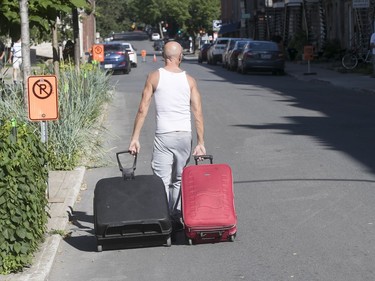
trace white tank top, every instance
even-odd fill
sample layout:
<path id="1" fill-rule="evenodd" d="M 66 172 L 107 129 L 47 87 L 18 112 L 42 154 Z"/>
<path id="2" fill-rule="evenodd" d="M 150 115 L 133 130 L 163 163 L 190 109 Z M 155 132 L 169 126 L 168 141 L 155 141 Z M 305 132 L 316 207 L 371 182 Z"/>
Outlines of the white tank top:
<path id="1" fill-rule="evenodd" d="M 155 104 L 156 108 L 156 133 L 164 133 L 176 131 L 191 131 L 190 95 L 190 88 L 185 71 L 177 73 L 168 71 L 163 68 L 159 68 L 159 80 L 158 85 L 154 93 Z"/>

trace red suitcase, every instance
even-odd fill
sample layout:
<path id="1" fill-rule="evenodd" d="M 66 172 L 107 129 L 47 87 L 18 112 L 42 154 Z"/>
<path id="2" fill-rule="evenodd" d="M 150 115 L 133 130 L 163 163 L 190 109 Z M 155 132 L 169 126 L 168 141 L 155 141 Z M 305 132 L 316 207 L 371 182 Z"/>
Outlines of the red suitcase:
<path id="1" fill-rule="evenodd" d="M 229 241 L 234 241 L 237 230 L 237 218 L 235 210 L 234 201 L 233 182 L 232 171 L 229 165 L 225 164 L 214 164 L 212 155 L 194 156 L 196 165 L 185 167 L 182 174 L 182 186 L 181 190 L 182 206 L 182 214 L 184 223 L 185 233 L 190 245 L 194 243 Z M 198 165 L 198 158 L 210 159 L 210 164 L 202 164 Z"/>

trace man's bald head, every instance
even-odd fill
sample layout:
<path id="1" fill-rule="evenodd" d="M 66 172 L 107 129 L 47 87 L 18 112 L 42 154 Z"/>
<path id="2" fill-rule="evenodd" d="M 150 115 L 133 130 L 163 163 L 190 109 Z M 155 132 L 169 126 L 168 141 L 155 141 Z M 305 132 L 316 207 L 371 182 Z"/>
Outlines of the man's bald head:
<path id="1" fill-rule="evenodd" d="M 172 41 L 168 42 L 167 42 L 164 47 L 164 58 L 172 60 L 173 59 L 177 59 L 179 60 L 183 50 L 181 46 L 178 42 Z"/>

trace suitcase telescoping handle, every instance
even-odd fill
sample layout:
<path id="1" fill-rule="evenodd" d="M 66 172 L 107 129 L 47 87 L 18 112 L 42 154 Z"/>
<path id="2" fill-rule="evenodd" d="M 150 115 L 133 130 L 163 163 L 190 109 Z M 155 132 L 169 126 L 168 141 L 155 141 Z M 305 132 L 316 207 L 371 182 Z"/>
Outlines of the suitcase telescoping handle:
<path id="1" fill-rule="evenodd" d="M 116 156 L 119 168 L 122 173 L 124 180 L 130 180 L 135 179 L 135 174 L 137 158 L 137 154 L 132 155 L 131 153 L 132 152 L 128 150 L 126 151 L 121 151 L 116 153 Z M 122 154 L 129 154 L 133 156 L 134 158 L 133 166 L 129 168 L 123 168 L 122 164 L 119 157 Z"/>
<path id="2" fill-rule="evenodd" d="M 198 165 L 198 161 L 209 159 L 210 160 L 210 164 L 213 164 L 213 156 L 211 155 L 197 155 L 193 157 L 195 158 L 194 159 L 197 166 Z"/>

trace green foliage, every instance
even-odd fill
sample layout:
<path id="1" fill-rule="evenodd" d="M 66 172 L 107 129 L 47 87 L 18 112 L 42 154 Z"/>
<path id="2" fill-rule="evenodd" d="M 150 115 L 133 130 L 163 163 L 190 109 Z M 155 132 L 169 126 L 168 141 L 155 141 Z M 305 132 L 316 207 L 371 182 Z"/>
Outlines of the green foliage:
<path id="1" fill-rule="evenodd" d="M 109 77 L 95 65 L 87 64 L 82 66 L 81 70 L 77 71 L 73 65 L 62 65 L 58 86 L 59 110 L 60 116 L 58 121 L 48 121 L 48 143 L 41 144 L 38 122 L 30 122 L 27 116 L 22 87 L 13 85 L 3 84 L 0 89 L 0 250 L 0 275 L 18 271 L 31 263 L 33 255 L 44 236 L 48 215 L 46 210 L 47 202 L 45 194 L 48 180 L 48 170 L 69 169 L 77 167 L 83 159 L 87 159 L 87 155 L 92 155 L 101 151 L 101 143 L 97 136 L 102 131 L 100 119 L 103 113 L 105 104 L 113 97 L 109 83 Z M 13 117 L 17 117 L 17 124 L 13 122 L 13 127 L 11 121 Z"/>
<path id="2" fill-rule="evenodd" d="M 48 130 L 49 134 L 48 143 L 49 163 L 51 170 L 71 170 L 81 164 L 80 160 L 86 155 L 91 155 L 93 151 L 100 152 L 100 143 L 93 133 L 104 131 L 99 120 L 102 115 L 104 107 L 112 97 L 112 91 L 110 91 L 109 78 L 106 74 L 97 67 L 90 64 L 85 65 L 81 71 L 76 71 L 74 66 L 69 64 L 62 64 L 59 79 L 59 93 L 58 97 L 59 105 L 59 120 L 48 122 Z"/>
<path id="3" fill-rule="evenodd" d="M 46 210 L 47 204 L 47 200 L 45 195 L 48 177 L 46 150 L 35 133 L 35 126 L 27 124 L 18 125 L 13 121 L 1 119 L 0 124 L 0 238 L 0 274 L 6 274 L 18 271 L 31 262 L 33 254 L 44 237 L 48 215 Z"/>
<path id="4" fill-rule="evenodd" d="M 58 16 L 60 17 L 65 14 L 71 14 L 72 8 L 76 7 L 81 8 L 85 8 L 89 6 L 85 0 L 28 0 L 29 19 L 30 29 L 34 28 L 41 29 L 48 32 L 50 28 L 55 22 Z M 5 35 L 10 34 L 11 37 L 16 38 L 20 36 L 20 29 L 19 1 L 9 0 L 2 0 L 0 7 L 0 34 Z M 44 35 L 42 31 L 41 36 Z"/>
<path id="5" fill-rule="evenodd" d="M 219 19 L 220 15 L 220 0 L 188 0 L 186 1 L 172 0 L 97 0 L 96 5 L 99 12 L 97 20 L 97 30 L 104 36 L 110 35 L 113 32 L 118 32 L 130 30 L 131 23 L 135 22 L 137 26 L 144 24 L 156 27 L 162 21 L 170 23 L 174 30 L 182 29 L 187 30 L 191 33 L 196 33 L 200 30 L 212 31 L 212 20 Z"/>
<path id="6" fill-rule="evenodd" d="M 113 32 L 117 33 L 131 30 L 132 22 L 137 22 L 139 19 L 132 17 L 127 4 L 128 0 L 96 0 L 96 17 L 97 29 L 102 36 L 109 36 Z"/>
<path id="7" fill-rule="evenodd" d="M 197 32 L 200 30 L 204 30 L 207 32 L 212 33 L 212 24 L 213 20 L 220 19 L 221 7 L 220 0 L 191 0 L 189 7 L 189 13 L 191 16 L 187 22 L 186 21 L 186 26 L 191 33 Z"/>
<path id="8" fill-rule="evenodd" d="M 326 60 L 335 59 L 340 59 L 342 51 L 340 41 L 337 39 L 333 39 L 327 41 L 324 47 L 323 58 L 328 59 Z"/>

